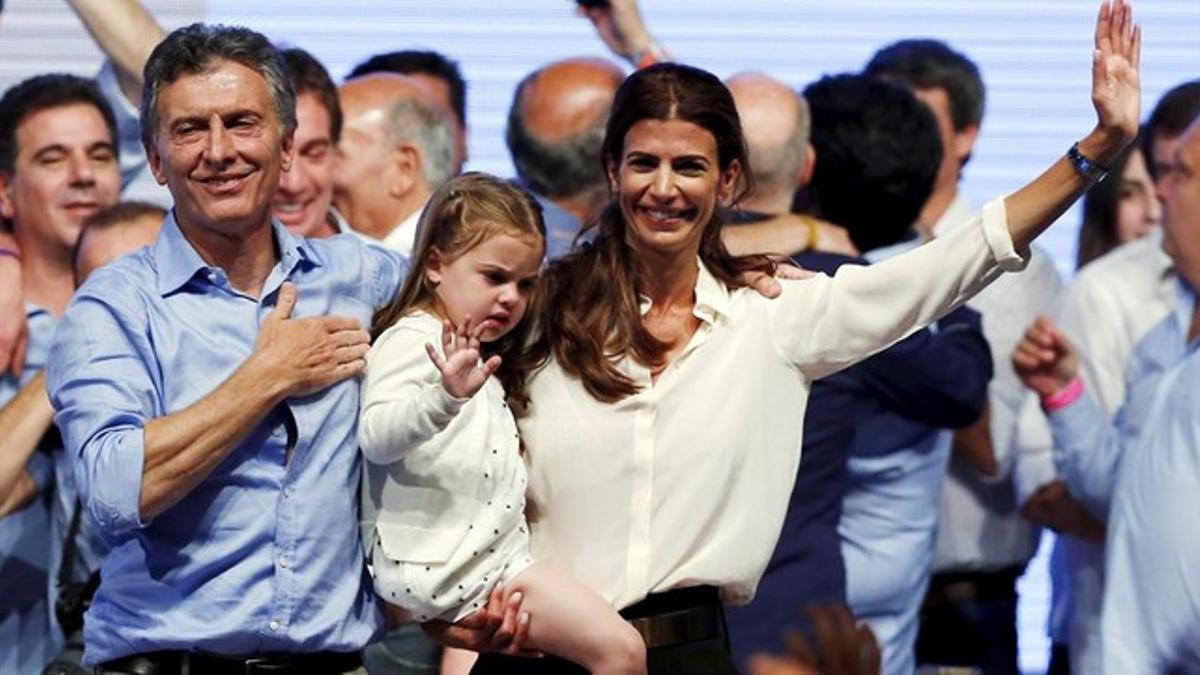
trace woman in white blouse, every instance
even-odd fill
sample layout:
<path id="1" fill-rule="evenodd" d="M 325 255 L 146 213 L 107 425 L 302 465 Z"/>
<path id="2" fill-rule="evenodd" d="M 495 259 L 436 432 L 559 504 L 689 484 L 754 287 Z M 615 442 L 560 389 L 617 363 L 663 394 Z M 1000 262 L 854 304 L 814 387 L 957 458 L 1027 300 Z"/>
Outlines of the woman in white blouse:
<path id="1" fill-rule="evenodd" d="M 595 241 L 547 269 L 541 336 L 532 349 L 531 413 L 519 422 L 529 469 L 529 514 L 535 558 L 557 565 L 622 609 L 648 642 L 650 672 L 734 672 L 726 650 L 719 602 L 748 602 L 775 544 L 798 464 L 802 423 L 810 382 L 864 358 L 956 307 L 1003 270 L 1020 270 L 1027 246 L 1097 178 L 1097 170 L 1134 138 L 1139 118 L 1138 55 L 1141 37 L 1120 0 L 1114 8 L 1102 7 L 1097 27 L 1092 96 L 1099 124 L 1068 153 L 1020 191 L 986 206 L 979 222 L 877 266 L 846 266 L 835 276 L 782 282 L 780 297 L 769 300 L 742 283 L 747 272 L 771 269 L 765 258 L 733 258 L 718 236 L 726 210 L 752 189 L 742 132 L 731 95 L 716 76 L 675 63 L 653 66 L 629 76 L 616 95 L 602 151 L 614 199 L 601 217 Z M 480 650 L 508 642 L 515 624 L 494 601 L 488 618 L 439 629 L 447 642 Z M 579 672 L 553 659 L 516 659 L 492 654 L 481 657 L 473 673 Z"/>

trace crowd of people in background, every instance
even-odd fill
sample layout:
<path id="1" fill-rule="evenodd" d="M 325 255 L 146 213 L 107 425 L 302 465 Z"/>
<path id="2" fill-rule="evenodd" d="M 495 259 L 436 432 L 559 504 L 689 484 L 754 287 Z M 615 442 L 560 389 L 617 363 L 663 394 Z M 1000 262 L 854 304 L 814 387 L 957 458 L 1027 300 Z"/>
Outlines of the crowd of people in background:
<path id="1" fill-rule="evenodd" d="M 586 54 L 545 64 L 521 79 L 512 95 L 504 138 L 517 174 L 511 181 L 468 171 L 467 86 L 453 55 L 409 48 L 367 57 L 339 83 L 311 52 L 275 46 L 253 29 L 197 24 L 168 31 L 136 0 L 68 0 L 106 57 L 94 78 L 52 72 L 3 86 L 0 111 L 0 673 L 573 673 L 908 674 L 947 667 L 990 675 L 1018 673 L 1017 586 L 1047 529 L 1055 533 L 1050 673 L 1200 673 L 1200 544 L 1190 527 L 1200 485 L 1200 415 L 1192 403 L 1200 313 L 1200 79 L 1177 84 L 1140 116 L 1140 32 L 1125 1 L 1103 2 L 1096 22 L 1091 94 L 1097 125 L 1025 187 L 978 209 L 959 190 L 986 116 L 985 79 L 967 52 L 936 39 L 905 39 L 880 47 L 860 70 L 792 84 L 751 69 L 722 80 L 674 60 L 645 24 L 635 0 L 579 5 L 619 62 Z M 1034 239 L 1082 195 L 1076 276 L 1067 284 Z M 122 187 L 148 171 L 171 195 L 164 206 L 122 199 Z"/>

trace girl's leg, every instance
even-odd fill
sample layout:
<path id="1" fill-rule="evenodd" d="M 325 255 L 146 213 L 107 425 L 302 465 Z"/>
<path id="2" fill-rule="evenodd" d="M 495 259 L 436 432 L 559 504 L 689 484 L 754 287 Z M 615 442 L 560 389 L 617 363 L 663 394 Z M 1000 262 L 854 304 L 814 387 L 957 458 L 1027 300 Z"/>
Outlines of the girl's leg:
<path id="1" fill-rule="evenodd" d="M 641 636 L 604 600 L 578 582 L 546 565 L 535 563 L 514 578 L 505 589 L 508 593 L 519 591 L 523 594 L 522 609 L 530 614 L 528 649 L 541 651 L 564 658 L 579 664 L 598 675 L 640 675 L 646 673 L 646 651 Z"/>
<path id="2" fill-rule="evenodd" d="M 468 675 L 478 656 L 477 652 L 449 647 L 443 649 L 440 671 L 440 675 Z"/>

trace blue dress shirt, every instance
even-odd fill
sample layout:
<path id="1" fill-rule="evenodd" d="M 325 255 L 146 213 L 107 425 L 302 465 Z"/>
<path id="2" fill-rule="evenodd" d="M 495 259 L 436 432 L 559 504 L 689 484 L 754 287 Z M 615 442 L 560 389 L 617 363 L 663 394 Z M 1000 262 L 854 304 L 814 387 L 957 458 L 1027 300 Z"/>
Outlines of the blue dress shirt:
<path id="1" fill-rule="evenodd" d="M 532 195 L 542 208 L 544 221 L 546 229 L 546 260 L 556 260 L 569 252 L 573 243 L 583 224 L 574 216 L 546 197 L 525 188 Z"/>
<path id="2" fill-rule="evenodd" d="M 915 667 L 913 650 L 919 625 L 919 612 L 928 584 L 936 539 L 941 489 L 953 440 L 948 426 L 900 412 L 885 410 L 859 421 L 848 465 L 850 487 L 844 500 L 839 530 L 846 567 L 848 601 L 858 618 L 867 622 L 876 634 L 883 653 L 883 674 L 889 675 L 911 674 Z M 946 370 L 945 386 L 977 393 L 980 412 L 987 397 L 986 385 L 993 375 L 990 353 L 985 361 L 963 362 L 960 370 Z M 873 262 L 898 255 L 923 243 L 915 236 L 909 240 L 865 254 Z"/>
<path id="3" fill-rule="evenodd" d="M 1060 468 L 1073 493 L 1108 520 L 1106 574 L 1101 625 L 1104 672 L 1126 674 L 1200 672 L 1200 538 L 1196 537 L 1197 497 L 1200 493 L 1200 414 L 1196 398 L 1200 361 L 1196 341 L 1187 341 L 1197 295 L 1180 281 L 1174 310 L 1138 342 L 1128 368 L 1126 398 L 1113 424 L 1094 398 L 1087 394 L 1049 416 Z"/>
<path id="4" fill-rule="evenodd" d="M 86 511 L 113 548 L 103 564 L 102 582 L 85 620 L 86 663 L 95 664 L 131 654 L 161 650 L 196 650 L 228 654 L 358 650 L 381 632 L 382 616 L 371 589 L 358 533 L 360 458 L 355 440 L 360 383 L 351 378 L 316 394 L 288 399 L 263 419 L 207 478 L 171 508 L 148 522 L 139 517 L 144 423 L 184 409 L 212 391 L 251 355 L 261 323 L 273 308 L 283 281 L 294 282 L 298 293 L 293 316 L 345 315 L 369 325 L 373 311 L 393 296 L 405 270 L 405 259 L 345 235 L 325 240 L 294 239 L 279 223 L 272 224 L 279 258 L 258 300 L 233 288 L 223 270 L 207 265 L 182 234 L 172 212 L 155 244 L 95 272 L 78 291 L 63 319 L 52 350 L 47 382 L 67 448 L 75 455 L 77 479 Z"/>
<path id="5" fill-rule="evenodd" d="M 808 629 L 801 609 L 808 603 L 846 603 L 846 572 L 838 529 L 843 498 L 851 484 L 846 462 L 864 423 L 892 413 L 933 425 L 955 427 L 975 421 L 985 403 L 992 363 L 988 344 L 982 335 L 979 314 L 962 307 L 937 322 L 938 331 L 921 330 L 870 359 L 814 383 L 805 418 L 801 460 L 780 538 L 751 604 L 727 609 L 731 647 L 740 666 L 755 652 L 784 653 L 783 635 L 788 628 Z M 825 253 L 805 253 L 795 259 L 803 267 L 832 274 L 843 264 L 862 264 L 859 259 Z"/>
<path id="6" fill-rule="evenodd" d="M 47 591 L 50 578 L 51 541 L 46 535 L 50 526 L 47 489 L 53 481 L 51 455 L 38 450 L 26 464 L 40 495 L 27 507 L 0 519 L 0 673 L 20 675 L 40 673 L 44 665 L 53 655 L 60 641 L 50 627 L 50 608 Z M 20 382 L 10 374 L 0 375 L 0 406 L 6 403 L 44 366 L 57 321 L 50 312 L 28 304 L 26 311 L 29 339 L 23 374 Z"/>
<path id="7" fill-rule="evenodd" d="M 1056 468 L 1072 495 L 1083 503 L 1096 518 L 1107 520 L 1124 448 L 1135 448 L 1147 428 L 1147 419 L 1161 378 L 1184 358 L 1187 331 L 1190 325 L 1194 295 L 1180 280 L 1177 301 L 1171 314 L 1143 337 L 1136 345 L 1126 372 L 1126 398 L 1113 423 L 1093 395 L 1084 395 L 1071 405 L 1056 411 L 1048 416 L 1054 441 L 1054 456 Z"/>

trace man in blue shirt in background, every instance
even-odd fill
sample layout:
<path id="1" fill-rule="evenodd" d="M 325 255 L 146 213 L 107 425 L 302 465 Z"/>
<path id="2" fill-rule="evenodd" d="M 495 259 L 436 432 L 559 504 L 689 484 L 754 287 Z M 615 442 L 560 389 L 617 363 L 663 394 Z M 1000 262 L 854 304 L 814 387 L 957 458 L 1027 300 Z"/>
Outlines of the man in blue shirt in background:
<path id="1" fill-rule="evenodd" d="M 120 188 L 115 119 L 93 81 L 68 75 L 50 74 L 30 78 L 9 88 L 0 99 L 0 220 L 11 224 L 21 259 L 19 284 L 31 340 L 22 362 L 23 376 L 0 374 L 0 405 L 15 399 L 36 403 L 40 394 L 23 391 L 46 363 L 52 335 L 75 287 L 71 266 L 72 252 L 86 219 L 116 201 Z M 74 483 L 56 434 L 44 435 L 35 420 L 32 428 L 0 425 L 5 441 L 20 437 L 19 448 L 5 448 L 5 477 L 0 478 L 0 672 L 20 675 L 39 672 L 62 642 L 59 630 L 51 615 L 51 596 L 56 596 L 59 558 L 55 553 L 66 536 L 74 495 Z M 95 561 L 85 554 L 85 566 Z M 6 257 L 19 257 L 11 250 Z"/>
<path id="2" fill-rule="evenodd" d="M 1104 673 L 1197 672 L 1200 668 L 1200 592 L 1195 581 L 1200 558 L 1200 539 L 1195 536 L 1196 495 L 1200 492 L 1200 418 L 1194 397 L 1200 369 L 1197 346 L 1200 335 L 1200 308 L 1195 291 L 1200 285 L 1200 124 L 1197 120 L 1181 137 L 1165 177 L 1157 186 L 1164 205 L 1164 247 L 1178 276 L 1173 310 L 1136 344 L 1127 369 L 1125 399 L 1114 421 L 1081 382 L 1075 349 L 1051 322 L 1042 316 L 1029 330 L 1012 358 L 1023 383 L 1040 396 L 1054 439 L 1055 463 L 1071 491 L 1092 511 L 1107 518 L 1106 569 L 1101 627 Z"/>
<path id="3" fill-rule="evenodd" d="M 862 587 L 890 590 L 906 581 L 921 585 L 928 574 L 928 561 L 911 560 L 912 548 L 932 547 L 937 491 L 927 483 L 940 481 L 949 447 L 935 443 L 941 427 L 967 426 L 979 416 L 984 405 L 993 363 L 976 312 L 961 307 L 939 321 L 934 330 L 922 330 L 860 364 L 815 382 L 806 416 L 801 462 L 778 543 L 751 605 L 727 608 L 731 644 L 739 665 L 755 652 L 783 652 L 785 627 L 809 629 L 800 610 L 807 604 L 839 604 L 865 597 Z M 808 149 L 807 105 L 785 85 L 760 74 L 743 74 L 730 82 L 741 117 L 749 121 L 747 135 L 758 191 L 748 207 L 769 213 L 788 207 L 797 184 L 815 226 L 847 230 L 856 245 L 866 250 L 919 241 L 910 227 L 932 187 L 941 151 L 934 119 L 907 90 L 861 77 L 827 78 L 805 90 L 817 94 L 812 107 L 813 144 Z M 869 528 L 850 529 L 854 542 L 875 537 L 866 554 L 888 559 L 869 584 L 849 585 L 841 531 L 843 497 L 869 490 L 875 511 L 859 509 Z M 890 663 L 903 661 L 894 616 L 906 606 L 912 628 L 921 593 L 882 593 L 886 599 L 854 608 L 869 622 L 886 622 L 880 638 Z M 828 252 L 822 237 L 800 227 L 818 246 L 794 257 L 803 267 L 833 274 L 841 264 L 864 264 L 864 259 Z M 805 238 L 782 233 L 772 239 L 783 242 Z M 863 472 L 863 463 L 884 467 L 876 473 Z M 866 446 L 872 452 L 865 458 L 852 455 Z M 776 193 L 776 202 L 759 201 Z"/>
<path id="4" fill-rule="evenodd" d="M 296 239 L 271 217 L 270 200 L 293 157 L 296 100 L 280 56 L 264 37 L 247 29 L 194 25 L 175 31 L 155 49 L 147 64 L 141 116 L 143 140 L 155 178 L 170 189 L 175 205 L 156 244 L 95 273 L 81 288 L 64 317 L 51 352 L 48 385 L 67 448 L 74 456 L 85 510 L 112 547 L 86 623 L 86 662 L 105 672 L 254 672 L 354 672 L 360 668 L 358 651 L 382 630 L 383 620 L 368 579 L 357 528 L 360 463 L 355 441 L 358 388 L 371 312 L 394 294 L 406 266 L 404 259 L 343 236 L 321 241 Z"/>

